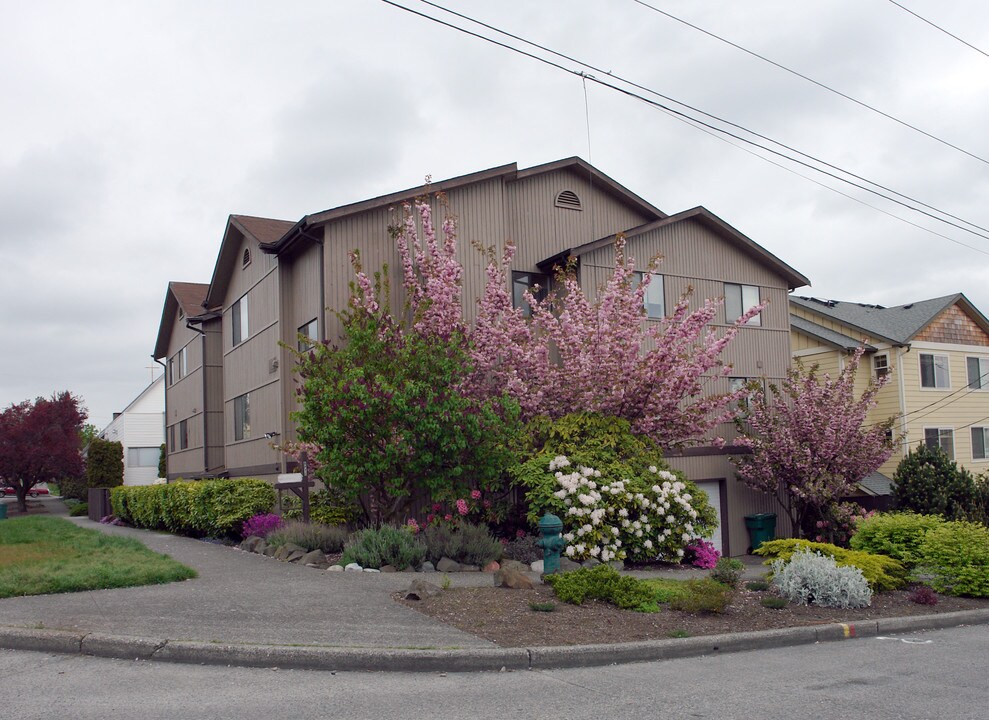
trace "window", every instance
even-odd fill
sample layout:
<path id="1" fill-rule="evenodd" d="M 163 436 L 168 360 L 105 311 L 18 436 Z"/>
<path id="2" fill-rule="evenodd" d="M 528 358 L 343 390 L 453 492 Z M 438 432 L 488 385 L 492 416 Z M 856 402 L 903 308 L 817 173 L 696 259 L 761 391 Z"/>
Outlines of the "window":
<path id="1" fill-rule="evenodd" d="M 754 286 L 725 283 L 725 310 L 727 323 L 733 323 L 751 308 L 760 304 L 759 288 Z M 761 313 L 749 319 L 746 324 L 757 326 L 761 325 Z"/>
<path id="2" fill-rule="evenodd" d="M 160 449 L 157 447 L 131 447 L 127 449 L 127 467 L 157 467 L 159 459 Z"/>
<path id="3" fill-rule="evenodd" d="M 949 360 L 947 355 L 942 355 L 926 354 L 922 353 L 920 356 L 921 384 L 922 388 L 941 389 L 945 389 L 950 388 L 950 383 Z"/>
<path id="4" fill-rule="evenodd" d="M 169 427 L 169 431 L 168 446 L 169 451 L 174 452 L 176 448 L 175 441 L 175 426 L 173 425 Z"/>
<path id="5" fill-rule="evenodd" d="M 888 356 L 887 354 L 877 354 L 872 357 L 872 362 L 874 377 L 878 379 L 885 376 L 889 373 Z"/>
<path id="6" fill-rule="evenodd" d="M 547 297 L 549 285 L 549 279 L 547 275 L 536 273 L 512 272 L 513 307 L 522 309 L 525 316 L 530 318 L 532 311 L 524 296 L 527 291 L 531 291 L 536 300 L 542 301 Z"/>
<path id="7" fill-rule="evenodd" d="M 950 459 L 954 460 L 953 429 L 949 428 L 924 428 L 925 440 L 925 444 L 929 447 L 940 447 Z"/>
<path id="8" fill-rule="evenodd" d="M 304 352 L 310 349 L 318 340 L 317 319 L 314 319 L 297 329 L 299 337 L 298 341 L 298 348 L 299 352 Z"/>
<path id="9" fill-rule="evenodd" d="M 248 297 L 245 295 L 231 306 L 232 330 L 232 343 L 234 347 L 249 338 L 249 314 Z"/>
<path id="10" fill-rule="evenodd" d="M 234 439 L 238 441 L 251 438 L 249 393 L 234 398 Z"/>
<path id="11" fill-rule="evenodd" d="M 187 347 L 183 347 L 180 353 L 180 377 L 184 377 L 188 374 L 187 357 Z"/>
<path id="12" fill-rule="evenodd" d="M 643 301 L 647 316 L 652 319 L 661 319 L 665 317 L 665 306 L 664 277 L 660 274 L 652 273 L 649 284 L 646 289 Z M 639 284 L 643 282 L 646 273 L 637 270 L 634 274 Z"/>
<path id="13" fill-rule="evenodd" d="M 176 380 L 176 376 L 175 357 L 168 359 L 168 369 L 169 385 L 173 385 Z"/>
<path id="14" fill-rule="evenodd" d="M 971 389 L 978 389 L 989 390 L 989 358 L 975 357 L 966 358 L 968 381 L 968 387 Z"/>
<path id="15" fill-rule="evenodd" d="M 188 434 L 188 423 L 186 419 L 179 422 L 179 450 L 183 450 L 187 449 L 189 445 Z"/>
<path id="16" fill-rule="evenodd" d="M 989 427 L 971 427 L 972 447 L 972 457 L 976 460 L 980 460 L 989 459 L 989 455 L 987 455 L 987 449 L 989 449 Z"/>

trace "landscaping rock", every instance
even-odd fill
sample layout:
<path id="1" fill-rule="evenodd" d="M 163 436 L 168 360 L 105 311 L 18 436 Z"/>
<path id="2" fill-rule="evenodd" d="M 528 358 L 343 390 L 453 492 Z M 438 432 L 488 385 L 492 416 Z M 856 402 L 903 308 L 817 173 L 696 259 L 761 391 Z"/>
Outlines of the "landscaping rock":
<path id="1" fill-rule="evenodd" d="M 486 573 L 491 573 L 495 572 L 500 569 L 500 564 L 496 561 L 491 561 L 483 567 L 482 571 Z"/>
<path id="2" fill-rule="evenodd" d="M 538 560 L 531 563 L 530 567 L 531 571 L 540 574 L 542 574 L 544 570 L 544 560 Z"/>
<path id="3" fill-rule="evenodd" d="M 461 565 L 458 563 L 446 557 L 442 557 L 436 565 L 436 570 L 443 573 L 458 572 L 461 570 Z"/>
<path id="4" fill-rule="evenodd" d="M 397 572 L 397 568 L 391 565 L 385 565 L 380 568 L 381 573 L 392 573 Z"/>
<path id="5" fill-rule="evenodd" d="M 615 560 L 608 563 L 612 568 L 620 572 L 625 570 L 624 562 L 621 560 Z"/>
<path id="6" fill-rule="evenodd" d="M 480 572 L 481 568 L 476 565 L 467 565 L 465 564 L 460 566 L 460 572 Z"/>
<path id="7" fill-rule="evenodd" d="M 511 569 L 502 568 L 494 573 L 494 586 L 512 589 L 533 589 L 534 585 L 530 579 L 522 573 Z"/>
<path id="8" fill-rule="evenodd" d="M 362 572 L 364 568 L 357 563 L 350 563 L 345 566 L 345 571 L 352 572 Z"/>
<path id="9" fill-rule="evenodd" d="M 264 555 L 270 557 L 274 557 L 277 551 L 276 547 L 270 545 L 266 545 L 263 552 Z"/>
<path id="10" fill-rule="evenodd" d="M 582 568 L 581 564 L 570 559 L 561 556 L 560 565 L 561 572 L 568 572 L 576 570 Z"/>
<path id="11" fill-rule="evenodd" d="M 436 595 L 442 592 L 441 588 L 430 582 L 422 580 L 414 580 L 411 584 L 409 589 L 405 595 L 405 599 L 410 600 L 422 600 Z"/>
<path id="12" fill-rule="evenodd" d="M 306 554 L 303 550 L 292 550 L 288 555 L 283 558 L 284 561 L 291 563 L 299 563 Z"/>
<path id="13" fill-rule="evenodd" d="M 372 568 L 364 568 L 363 571 L 365 573 L 381 573 L 380 569 Z"/>
<path id="14" fill-rule="evenodd" d="M 511 559 L 508 559 L 501 562 L 501 569 L 510 569 L 519 572 L 527 572 L 531 569 L 528 565 L 519 561 Z"/>
<path id="15" fill-rule="evenodd" d="M 329 566 L 326 570 L 329 572 L 343 572 L 344 568 L 342 565 L 337 564 Z"/>
<path id="16" fill-rule="evenodd" d="M 431 573 L 436 572 L 435 566 L 430 561 L 425 561 L 419 569 L 419 572 L 427 573 Z"/>
<path id="17" fill-rule="evenodd" d="M 265 554 L 265 551 L 268 547 L 267 541 L 263 539 L 259 539 L 261 540 L 255 545 L 253 552 L 260 554 Z"/>
<path id="18" fill-rule="evenodd" d="M 586 568 L 590 568 L 595 566 L 601 564 L 599 559 L 592 557 L 590 557 L 581 562 L 582 567 Z"/>
<path id="19" fill-rule="evenodd" d="M 259 536 L 250 536 L 242 541 L 239 546 L 240 549 L 247 552 L 256 552 L 256 548 L 259 543 L 263 541 Z"/>
<path id="20" fill-rule="evenodd" d="M 328 564 L 325 554 L 320 550 L 314 550 L 305 554 L 297 561 L 301 564 L 306 565 L 312 565 L 316 567 L 326 567 Z"/>
<path id="21" fill-rule="evenodd" d="M 279 560 L 286 560 L 291 555 L 296 552 L 300 553 L 299 557 L 307 551 L 305 549 L 291 543 L 288 543 L 278 548 L 274 555 L 275 558 Z"/>

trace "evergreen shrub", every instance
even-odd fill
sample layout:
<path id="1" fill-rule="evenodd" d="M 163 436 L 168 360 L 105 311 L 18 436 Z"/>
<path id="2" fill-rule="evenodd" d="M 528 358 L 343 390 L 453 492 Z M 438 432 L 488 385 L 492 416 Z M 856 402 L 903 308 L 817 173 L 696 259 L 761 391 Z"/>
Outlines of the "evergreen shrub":
<path id="1" fill-rule="evenodd" d="M 850 542 L 852 549 L 891 557 L 899 561 L 909 568 L 916 564 L 919 548 L 927 532 L 941 526 L 944 522 L 943 518 L 935 515 L 923 515 L 908 511 L 877 514 L 860 522 Z"/>
<path id="2" fill-rule="evenodd" d="M 984 597 L 989 596 L 989 528 L 981 524 L 962 521 L 947 522 L 929 531 L 925 536 L 918 552 L 919 558 L 917 566 L 918 571 L 930 576 L 929 583 L 934 590 L 944 594 Z"/>

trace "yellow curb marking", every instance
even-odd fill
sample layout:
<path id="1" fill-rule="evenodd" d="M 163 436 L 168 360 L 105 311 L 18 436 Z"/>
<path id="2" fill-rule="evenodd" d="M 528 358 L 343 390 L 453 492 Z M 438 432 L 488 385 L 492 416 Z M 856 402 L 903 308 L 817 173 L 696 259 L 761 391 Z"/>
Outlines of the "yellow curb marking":
<path id="1" fill-rule="evenodd" d="M 855 637 L 855 630 L 854 625 L 839 623 L 843 629 L 844 637 L 846 638 Z"/>

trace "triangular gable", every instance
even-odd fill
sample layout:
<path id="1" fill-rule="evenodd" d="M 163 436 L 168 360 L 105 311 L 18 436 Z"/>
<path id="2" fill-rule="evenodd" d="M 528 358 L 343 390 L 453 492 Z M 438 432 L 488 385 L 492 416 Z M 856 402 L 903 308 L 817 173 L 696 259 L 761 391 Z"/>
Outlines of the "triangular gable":
<path id="1" fill-rule="evenodd" d="M 176 318 L 180 310 L 185 314 L 186 318 L 191 319 L 206 312 L 203 306 L 210 285 L 201 283 L 169 282 L 164 303 L 153 356 L 154 359 L 164 358 L 167 353 L 170 336 Z"/>
<path id="2" fill-rule="evenodd" d="M 293 228 L 295 224 L 288 221 L 244 215 L 230 215 L 228 219 L 212 276 L 206 300 L 210 307 L 222 306 L 234 264 L 239 261 L 239 249 L 244 238 L 252 240 L 260 247 L 273 242 Z"/>
<path id="3" fill-rule="evenodd" d="M 989 329 L 983 316 L 969 302 L 967 309 L 962 302 L 958 301 L 942 311 L 913 337 L 912 340 L 931 342 L 989 347 Z"/>

